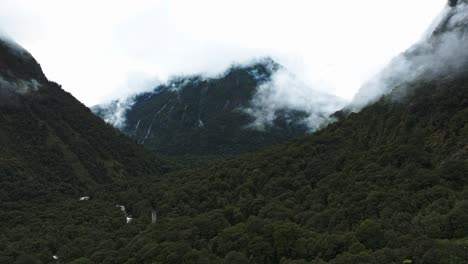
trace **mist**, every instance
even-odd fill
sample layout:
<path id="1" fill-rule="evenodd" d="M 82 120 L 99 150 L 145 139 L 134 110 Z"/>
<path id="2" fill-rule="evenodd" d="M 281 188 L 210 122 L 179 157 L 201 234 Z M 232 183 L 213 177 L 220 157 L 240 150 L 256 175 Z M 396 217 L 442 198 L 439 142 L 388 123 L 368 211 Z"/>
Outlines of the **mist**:
<path id="1" fill-rule="evenodd" d="M 37 91 L 41 85 L 40 84 L 37 80 L 33 79 L 29 80 L 16 79 L 12 80 L 7 80 L 0 77 L 0 89 L 2 89 L 11 92 L 15 92 L 20 94 L 24 94 L 30 91 Z"/>
<path id="2" fill-rule="evenodd" d="M 468 43 L 466 39 L 466 32 L 460 29 L 460 25 L 468 22 L 468 5 L 462 2 L 455 7 L 446 6 L 422 34 L 422 37 L 405 51 L 395 57 L 379 72 L 365 82 L 351 101 L 327 92 L 326 85 L 321 79 L 314 82 L 308 81 L 293 73 L 286 67 L 281 66 L 277 69 L 271 70 L 272 74 L 267 82 L 262 83 L 251 101 L 251 106 L 243 110 L 256 119 L 248 128 L 263 129 L 272 124 L 281 110 L 289 110 L 305 112 L 307 116 L 303 121 L 311 132 L 316 130 L 325 124 L 333 121 L 330 117 L 333 113 L 346 107 L 353 111 L 357 111 L 399 87 L 398 96 L 404 96 L 404 87 L 412 82 L 441 78 L 449 74 L 456 74 L 465 70 L 464 66 L 468 65 Z M 132 95 L 125 99 L 116 101 L 109 105 L 107 109 L 114 109 L 106 114 L 104 119 L 119 128 L 125 126 L 125 113 L 133 104 Z M 220 75 L 206 73 L 200 78 L 210 78 L 219 77 Z M 253 60 L 242 65 L 248 65 L 256 62 Z"/>
<path id="3" fill-rule="evenodd" d="M 10 78 L 6 79 L 2 77 L 0 72 L 0 105 L 17 105 L 19 102 L 19 96 L 28 94 L 31 92 L 37 91 L 41 86 L 41 85 L 37 80 L 33 79 L 29 80 L 25 80 L 16 78 Z"/>
<path id="4" fill-rule="evenodd" d="M 281 68 L 273 74 L 271 80 L 259 86 L 255 95 L 251 103 L 251 107 L 245 110 L 248 113 L 253 116 L 255 120 L 250 127 L 255 128 L 263 128 L 273 123 L 277 116 L 278 111 L 285 110 L 294 110 L 303 112 L 308 115 L 303 122 L 312 131 L 316 130 L 324 123 L 328 121 L 331 114 L 339 110 L 346 105 L 346 100 L 337 97 L 317 90 L 312 89 L 306 84 L 298 79 L 295 75 L 283 68 Z"/>
<path id="5" fill-rule="evenodd" d="M 5 97 L 10 98 L 12 94 L 25 94 L 31 91 L 37 91 L 41 85 L 39 81 L 35 79 L 24 79 L 14 75 L 15 73 L 11 71 L 8 67 L 3 61 L 0 61 L 4 65 L 0 65 L 0 97 L 4 97 L 2 101 L 5 101 Z M 1 51 L 8 53 L 12 55 L 20 61 L 24 61 L 29 62 L 32 58 L 29 52 L 27 51 L 4 33 L 0 32 L 0 48 L 5 49 Z"/>
<path id="6" fill-rule="evenodd" d="M 200 75 L 209 78 L 221 74 L 233 64 L 247 64 L 254 58 L 268 56 L 283 66 L 288 72 L 278 72 L 269 83 L 262 85 L 252 101 L 252 107 L 244 110 L 256 118 L 255 124 L 269 124 L 274 119 L 276 111 L 283 109 L 299 110 L 308 113 L 307 125 L 313 130 L 327 120 L 327 116 L 350 102 L 356 110 L 371 102 L 400 84 L 460 67 L 453 50 L 466 50 L 460 33 L 443 34 L 436 42 L 431 36 L 440 21 L 434 20 L 446 4 L 446 0 L 405 0 L 313 1 L 300 0 L 289 2 L 259 0 L 255 1 L 240 0 L 235 2 L 210 0 L 192 1 L 175 0 L 141 1 L 137 5 L 124 1 L 84 1 L 69 3 L 57 0 L 31 1 L 19 1 L 5 0 L 0 11 L 0 29 L 25 46 L 39 60 L 48 78 L 63 84 L 63 88 L 89 106 L 115 101 L 115 116 L 110 116 L 107 121 L 119 127 L 124 125 L 124 112 L 132 105 L 132 95 L 150 90 L 176 76 Z M 464 12 L 458 10 L 450 23 L 463 20 Z M 415 43 L 413 51 L 402 53 Z M 451 13 L 447 7 L 443 12 Z M 438 19 L 445 17 L 442 12 Z"/>
<path id="7" fill-rule="evenodd" d="M 211 76 L 221 73 L 233 63 L 245 63 L 253 58 L 269 56 L 284 66 L 311 89 L 351 100 L 362 84 L 386 64 L 393 57 L 417 41 L 440 10 L 446 4 L 446 0 L 366 0 L 350 1 L 346 0 L 324 1 L 295 0 L 291 2 L 259 0 L 252 1 L 242 0 L 237 1 L 207 0 L 194 1 L 176 0 L 143 0 L 138 2 L 102 0 L 98 2 L 89 0 L 66 2 L 57 0 L 25 1 L 5 0 L 0 5 L 0 28 L 32 53 L 39 62 L 48 78 L 59 83 L 81 101 L 89 106 L 120 98 L 142 89 L 134 77 L 138 75 L 148 79 L 158 79 L 165 83 L 171 76 L 200 74 Z"/>
<path id="8" fill-rule="evenodd" d="M 434 21 L 423 38 L 411 47 L 405 52 L 394 58 L 382 71 L 365 83 L 356 95 L 351 103 L 350 108 L 357 111 L 366 105 L 373 102 L 383 95 L 388 94 L 397 89 L 399 89 L 397 96 L 404 96 L 405 92 L 405 87 L 414 82 L 444 78 L 463 73 L 468 70 L 468 49 L 467 32 L 462 29 L 468 22 L 468 6 L 465 2 L 461 2 L 455 7 L 447 6 Z"/>

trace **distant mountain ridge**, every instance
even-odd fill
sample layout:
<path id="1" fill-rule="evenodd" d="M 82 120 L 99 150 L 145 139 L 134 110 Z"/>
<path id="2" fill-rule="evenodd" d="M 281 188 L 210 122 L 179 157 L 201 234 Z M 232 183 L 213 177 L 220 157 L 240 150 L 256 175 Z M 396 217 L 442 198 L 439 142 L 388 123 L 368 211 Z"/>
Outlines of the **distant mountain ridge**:
<path id="1" fill-rule="evenodd" d="M 287 108 L 275 110 L 275 117 L 272 124 L 254 123 L 255 117 L 248 113 L 248 109 L 252 106 L 252 101 L 261 86 L 271 81 L 274 74 L 284 68 L 269 58 L 265 58 L 248 65 L 236 65 L 231 67 L 222 75 L 210 78 L 204 78 L 200 76 L 178 77 L 165 84 L 156 87 L 153 91 L 140 94 L 128 99 L 113 102 L 108 105 L 96 106 L 91 109 L 105 120 L 120 128 L 123 132 L 141 144 L 158 153 L 175 156 L 198 155 L 229 155 L 252 151 L 268 146 L 285 142 L 291 138 L 306 134 L 309 130 L 305 120 L 309 116 L 306 112 Z M 122 111 L 122 106 L 129 107 Z"/>

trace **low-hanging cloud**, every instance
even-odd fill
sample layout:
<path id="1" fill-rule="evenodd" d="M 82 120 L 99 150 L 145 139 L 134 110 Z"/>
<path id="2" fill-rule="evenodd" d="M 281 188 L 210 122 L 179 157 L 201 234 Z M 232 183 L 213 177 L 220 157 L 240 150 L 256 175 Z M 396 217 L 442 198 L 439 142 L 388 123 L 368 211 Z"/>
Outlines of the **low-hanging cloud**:
<path id="1" fill-rule="evenodd" d="M 9 78 L 7 79 L 0 76 L 0 105 L 16 105 L 17 101 L 19 95 L 24 95 L 38 90 L 42 85 L 35 79 L 27 80 L 15 78 Z"/>
<path id="2" fill-rule="evenodd" d="M 157 96 L 158 92 L 165 88 L 177 93 L 189 85 L 193 85 L 197 82 L 223 78 L 234 68 L 244 68 L 255 79 L 258 85 L 252 99 L 248 103 L 250 107 L 238 109 L 252 116 L 255 120 L 245 128 L 262 130 L 272 125 L 279 115 L 290 115 L 290 122 L 299 122 L 308 127 L 312 132 L 328 121 L 330 115 L 344 106 L 347 101 L 338 97 L 313 89 L 285 68 L 270 58 L 257 58 L 243 64 L 233 64 L 225 72 L 211 75 L 175 76 L 163 83 L 159 81 L 145 82 L 150 88 L 145 91 L 150 91 L 152 96 Z M 126 125 L 126 115 L 135 103 L 135 98 L 143 93 L 139 92 L 105 104 L 95 106 L 91 109 L 107 122 L 120 129 L 124 129 Z M 253 65 L 262 65 L 266 71 L 260 71 Z M 300 117 L 295 117 L 293 113 L 300 113 Z"/>
<path id="3" fill-rule="evenodd" d="M 3 78 L 0 75 L 0 90 L 17 93 L 20 94 L 24 94 L 31 91 L 37 91 L 40 87 L 41 85 L 37 80 L 33 79 L 29 80 L 17 79 L 7 80 Z"/>
<path id="4" fill-rule="evenodd" d="M 307 54 L 317 59 L 317 63 L 312 65 L 305 74 L 296 67 L 299 63 L 291 63 L 286 59 L 285 68 L 281 68 L 273 74 L 270 81 L 262 84 L 252 100 L 251 107 L 243 110 L 256 118 L 251 127 L 262 128 L 273 123 L 280 110 L 294 110 L 306 113 L 307 117 L 303 122 L 313 131 L 330 120 L 330 115 L 346 106 L 346 100 L 340 98 L 335 94 L 343 94 L 337 90 L 352 90 L 357 83 L 353 72 L 355 63 L 372 55 L 372 49 L 367 56 L 359 53 L 359 49 L 353 49 L 353 44 L 348 41 L 349 47 L 346 42 L 336 42 L 337 39 L 350 40 L 348 34 L 344 33 L 341 37 L 336 39 L 328 39 L 329 50 L 323 52 L 329 56 L 321 57 L 320 51 L 313 44 L 307 48 L 313 50 Z M 409 51 L 392 60 L 388 66 L 376 76 L 363 85 L 359 92 L 354 98 L 351 106 L 357 109 L 371 102 L 394 87 L 404 82 L 416 79 L 435 72 L 441 73 L 441 68 L 446 67 L 452 53 L 444 54 L 446 50 L 453 50 L 462 47 L 455 47 L 461 44 L 459 34 L 445 35 L 438 44 L 428 41 L 432 38 L 433 33 L 451 11 L 447 7 L 432 24 L 421 41 L 412 48 L 418 52 Z M 133 102 L 130 98 L 113 103 L 114 113 L 105 120 L 119 127 L 123 127 L 125 123 L 125 114 Z M 225 61 L 216 60 L 219 64 L 215 67 L 205 71 L 203 76 L 212 76 L 227 66 L 221 66 L 234 58 L 243 58 L 244 63 L 251 54 L 243 57 L 238 54 Z M 151 47 L 143 45 L 143 48 L 138 49 L 139 55 L 147 57 L 146 51 Z M 452 18 L 451 24 L 464 19 L 460 12 Z M 186 63 L 187 67 L 192 67 L 205 60 L 201 59 L 191 63 Z M 278 56 L 272 56 L 283 65 L 284 57 Z M 183 69 L 183 73 L 193 72 L 193 69 Z M 430 61 L 436 59 L 439 65 L 435 65 Z M 162 43 L 170 44 L 163 39 Z M 213 50 L 224 50 L 213 47 Z M 173 54 L 169 58 L 178 57 Z M 228 52 L 228 57 L 234 54 Z M 199 65 L 194 68 L 204 68 Z M 323 63 L 328 60 L 329 65 Z M 153 37 L 158 39 L 158 34 Z M 310 34 L 316 34 L 313 30 Z M 458 67 L 454 63 L 452 67 Z M 129 38 L 135 40 L 140 38 Z"/>
<path id="5" fill-rule="evenodd" d="M 91 110 L 102 118 L 106 122 L 119 129 L 125 128 L 126 122 L 126 114 L 129 109 L 133 106 L 134 102 L 134 96 L 130 96 L 123 99 L 115 100 L 109 103 L 92 107 Z"/>
<path id="6" fill-rule="evenodd" d="M 351 103 L 352 110 L 358 110 L 367 104 L 377 100 L 380 96 L 391 92 L 398 87 L 403 87 L 407 84 L 415 81 L 442 78 L 462 73 L 468 70 L 468 33 L 466 28 L 468 27 L 468 4 L 459 0 L 459 4 L 454 7 L 446 7 L 430 28 L 424 38 L 410 48 L 409 50 L 393 59 L 381 72 L 364 84 Z M 398 91 L 400 96 L 405 93 L 403 88 Z"/>
<path id="7" fill-rule="evenodd" d="M 277 117 L 278 112 L 282 110 L 292 110 L 304 112 L 308 116 L 302 121 L 312 130 L 316 130 L 325 122 L 329 119 L 330 114 L 342 108 L 345 104 L 345 100 L 339 98 L 316 90 L 312 89 L 307 85 L 285 69 L 281 68 L 272 76 L 271 81 L 265 83 L 259 86 L 255 95 L 251 103 L 251 107 L 245 110 L 248 113 L 253 116 L 255 120 L 251 127 L 258 128 L 262 128 L 272 124 Z"/>
<path id="8" fill-rule="evenodd" d="M 351 99 L 364 80 L 370 77 L 381 65 L 416 41 L 446 0 L 367 0 L 351 1 L 347 0 L 321 1 L 299 0 L 295 1 L 243 0 L 234 1 L 224 0 L 142 0 L 137 3 L 131 1 L 93 0 L 71 1 L 49 0 L 3 0 L 0 5 L 0 27 L 31 52 L 41 64 L 48 78 L 62 84 L 64 88 L 88 106 L 104 102 L 110 97 L 116 99 L 129 74 L 136 72 L 156 76 L 165 82 L 170 76 L 179 75 L 206 74 L 222 72 L 234 62 L 244 62 L 255 57 L 270 56 L 295 74 L 312 89 Z M 320 81 L 320 87 L 313 86 Z"/>
<path id="9" fill-rule="evenodd" d="M 0 96 L 5 96 L 13 94 L 25 94 L 31 91 L 37 91 L 41 85 L 39 81 L 35 79 L 26 79 L 20 78 L 15 75 L 16 73 L 9 68 L 8 65 L 3 64 L 0 68 Z M 1 52 L 13 54 L 13 56 L 18 56 L 18 60 L 24 60 L 28 61 L 32 58 L 30 54 L 22 47 L 14 41 L 8 36 L 4 33 L 0 32 L 0 48 L 2 48 Z"/>

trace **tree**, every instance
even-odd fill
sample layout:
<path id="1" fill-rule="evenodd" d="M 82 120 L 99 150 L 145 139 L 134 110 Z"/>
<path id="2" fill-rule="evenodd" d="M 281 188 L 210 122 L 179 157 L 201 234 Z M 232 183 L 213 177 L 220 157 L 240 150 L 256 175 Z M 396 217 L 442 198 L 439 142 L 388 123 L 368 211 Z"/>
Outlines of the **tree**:
<path id="1" fill-rule="evenodd" d="M 360 224 L 356 231 L 356 235 L 360 242 L 368 248 L 374 250 L 383 247 L 386 243 L 384 235 L 384 231 L 379 223 L 371 219 L 367 219 Z"/>
<path id="2" fill-rule="evenodd" d="M 249 260 L 243 253 L 235 251 L 231 251 L 225 256 L 224 260 L 224 264 L 247 264 L 251 262 Z"/>

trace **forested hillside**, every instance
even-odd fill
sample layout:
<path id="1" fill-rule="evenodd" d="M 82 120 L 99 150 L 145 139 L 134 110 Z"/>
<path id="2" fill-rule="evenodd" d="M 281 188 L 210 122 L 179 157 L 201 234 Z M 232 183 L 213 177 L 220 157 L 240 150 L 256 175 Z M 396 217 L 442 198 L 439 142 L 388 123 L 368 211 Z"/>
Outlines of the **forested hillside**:
<path id="1" fill-rule="evenodd" d="M 153 193 L 160 217 L 158 224 L 150 227 L 138 235 L 120 251 L 120 261 L 148 263 L 393 263 L 468 263 L 468 257 L 468 148 L 468 78 L 464 76 L 453 76 L 444 80 L 414 83 L 407 87 L 408 95 L 404 98 L 396 91 L 356 114 L 336 113 L 342 120 L 310 136 L 295 140 L 289 144 L 202 168 L 171 173 L 151 186 L 146 182 L 143 193 Z"/>
<path id="2" fill-rule="evenodd" d="M 0 263 L 13 263 L 15 259 L 27 253 L 36 255 L 46 263 L 52 260 L 52 255 L 56 254 L 60 247 L 71 242 L 67 232 L 72 232 L 83 240 L 87 235 L 93 239 L 87 245 L 96 246 L 99 242 L 96 238 L 105 236 L 112 222 L 116 230 L 125 225 L 125 217 L 114 204 L 124 202 L 116 199 L 111 190 L 115 185 L 144 177 L 158 175 L 169 168 L 154 155 L 136 144 L 92 114 L 90 110 L 67 93 L 58 84 L 47 81 L 40 67 L 31 55 L 23 49 L 10 41 L 0 40 L 0 222 Z M 93 199 L 86 204 L 79 203 L 78 198 L 89 195 Z M 103 231 L 103 235 L 95 235 Z M 104 218 L 100 221 L 97 216 Z M 92 228 L 86 229 L 89 224 Z"/>

